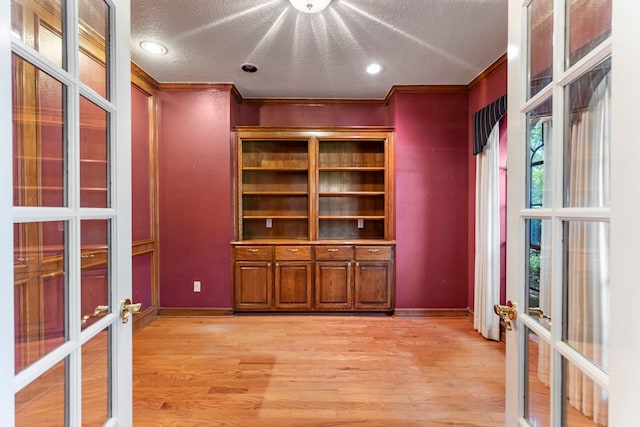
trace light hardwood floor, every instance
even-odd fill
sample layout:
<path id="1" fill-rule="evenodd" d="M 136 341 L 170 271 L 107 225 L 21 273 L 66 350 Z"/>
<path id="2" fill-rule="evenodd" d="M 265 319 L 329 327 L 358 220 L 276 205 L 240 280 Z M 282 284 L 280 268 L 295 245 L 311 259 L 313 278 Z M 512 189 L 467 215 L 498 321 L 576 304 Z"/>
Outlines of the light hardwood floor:
<path id="1" fill-rule="evenodd" d="M 274 315 L 245 315 L 232 317 L 206 318 L 160 318 L 134 335 L 134 426 L 296 426 L 504 426 L 504 345 L 483 339 L 474 329 L 468 319 L 426 318 L 400 318 L 384 316 Z"/>

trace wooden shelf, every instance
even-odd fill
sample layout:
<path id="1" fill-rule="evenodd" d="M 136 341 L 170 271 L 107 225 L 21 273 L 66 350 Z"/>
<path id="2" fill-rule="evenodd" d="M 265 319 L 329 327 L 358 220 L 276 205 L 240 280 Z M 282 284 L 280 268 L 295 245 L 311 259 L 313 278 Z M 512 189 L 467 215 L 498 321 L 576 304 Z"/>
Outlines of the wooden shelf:
<path id="1" fill-rule="evenodd" d="M 332 215 L 328 215 L 326 216 L 319 216 L 319 220 L 359 220 L 359 219 L 367 221 L 368 220 L 384 220 L 385 216 L 384 215 L 376 216 L 362 216 Z"/>
<path id="2" fill-rule="evenodd" d="M 252 215 L 250 216 L 243 216 L 243 219 L 248 220 L 264 220 L 268 219 L 277 220 L 287 220 L 291 219 L 296 220 L 305 220 L 310 218 L 307 216 L 285 215 L 278 215 L 280 216 L 272 215 Z"/>
<path id="3" fill-rule="evenodd" d="M 344 171 L 345 172 L 372 172 L 379 171 L 384 172 L 386 168 L 382 167 L 359 167 L 353 166 L 351 167 L 348 166 L 344 167 L 318 167 L 319 172 L 340 172 Z"/>
<path id="4" fill-rule="evenodd" d="M 308 167 L 243 167 L 242 170 L 245 171 L 255 171 L 276 172 L 289 172 L 304 171 L 308 171 Z"/>
<path id="5" fill-rule="evenodd" d="M 308 196 L 308 192 L 296 191 L 244 191 L 242 194 L 246 196 Z"/>
<path id="6" fill-rule="evenodd" d="M 320 192 L 319 195 L 321 197 L 347 197 L 354 196 L 358 197 L 381 196 L 385 195 L 385 191 L 346 191 L 342 192 Z"/>
<path id="7" fill-rule="evenodd" d="M 237 217 L 236 240 L 263 238 L 288 239 L 326 239 L 328 235 L 333 239 L 350 239 L 393 240 L 393 233 L 393 179 L 392 135 L 389 129 L 343 128 L 312 129 L 292 128 L 252 128 L 237 128 L 238 146 L 236 207 Z M 267 229 L 262 220 L 272 219 L 275 225 Z M 365 220 L 365 229 L 357 227 L 357 220 Z"/>

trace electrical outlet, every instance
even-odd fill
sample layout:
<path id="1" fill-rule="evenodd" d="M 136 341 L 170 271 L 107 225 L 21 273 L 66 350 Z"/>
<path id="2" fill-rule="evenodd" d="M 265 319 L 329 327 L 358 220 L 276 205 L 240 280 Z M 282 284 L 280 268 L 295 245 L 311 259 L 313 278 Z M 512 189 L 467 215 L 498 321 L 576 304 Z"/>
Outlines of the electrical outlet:
<path id="1" fill-rule="evenodd" d="M 362 219 L 358 219 L 357 222 L 357 228 L 361 229 L 364 228 L 364 220 Z"/>
<path id="2" fill-rule="evenodd" d="M 270 219 L 266 219 L 266 225 L 265 223 L 266 228 L 272 228 L 272 219 L 268 218 Z"/>
<path id="3" fill-rule="evenodd" d="M 193 291 L 197 293 L 201 291 L 201 282 L 199 281 L 194 281 L 193 284 Z"/>

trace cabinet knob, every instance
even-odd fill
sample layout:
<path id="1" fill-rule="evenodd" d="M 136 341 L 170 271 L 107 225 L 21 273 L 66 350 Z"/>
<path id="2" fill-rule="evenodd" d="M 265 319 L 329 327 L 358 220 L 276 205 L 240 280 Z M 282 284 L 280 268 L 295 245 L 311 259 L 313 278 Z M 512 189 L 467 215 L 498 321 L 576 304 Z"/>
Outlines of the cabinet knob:
<path id="1" fill-rule="evenodd" d="M 254 253 L 256 253 L 260 250 L 258 249 L 252 248 L 254 249 L 249 249 L 249 252 Z"/>
<path id="2" fill-rule="evenodd" d="M 377 253 L 381 250 L 377 249 L 368 249 L 368 252 L 373 253 Z"/>
<path id="3" fill-rule="evenodd" d="M 289 248 L 288 251 L 294 253 L 298 252 L 298 249 L 293 248 Z"/>
<path id="4" fill-rule="evenodd" d="M 330 252 L 338 252 L 338 249 L 336 248 L 328 248 L 327 251 Z"/>

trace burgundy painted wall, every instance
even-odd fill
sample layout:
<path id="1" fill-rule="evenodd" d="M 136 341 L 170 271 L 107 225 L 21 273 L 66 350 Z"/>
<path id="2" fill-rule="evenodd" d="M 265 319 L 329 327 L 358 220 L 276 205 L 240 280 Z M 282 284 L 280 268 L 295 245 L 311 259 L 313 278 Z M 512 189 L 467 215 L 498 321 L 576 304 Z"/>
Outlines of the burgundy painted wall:
<path id="1" fill-rule="evenodd" d="M 467 304 L 473 311 L 474 305 L 474 262 L 475 240 L 475 184 L 476 160 L 473 154 L 473 114 L 500 97 L 507 93 L 507 63 L 505 60 L 502 65 L 495 70 L 469 92 L 469 108 L 468 125 L 470 130 L 468 138 L 468 214 L 467 218 L 468 224 L 468 244 L 466 258 L 468 262 L 467 273 Z M 501 167 L 506 166 L 506 117 L 501 120 L 500 127 L 500 137 Z M 501 265 L 506 266 L 506 232 L 503 225 L 501 231 Z M 504 293 L 506 276 L 504 268 L 502 268 L 501 277 L 501 301 L 504 301 Z M 506 171 L 501 168 L 501 184 L 506 184 Z M 501 214 L 503 208 L 501 199 Z M 505 224 L 504 217 L 501 224 Z"/>
<path id="2" fill-rule="evenodd" d="M 145 253 L 132 257 L 132 300 L 141 303 L 143 308 L 146 309 L 152 305 L 152 279 L 153 275 L 152 268 L 152 257 L 151 253 Z"/>
<path id="3" fill-rule="evenodd" d="M 150 119 L 149 114 L 149 96 L 136 87 L 132 85 L 131 94 L 132 125 L 132 238 L 134 242 L 152 238 L 151 231 L 151 203 L 150 148 L 149 143 L 150 139 L 149 128 Z"/>
<path id="4" fill-rule="evenodd" d="M 467 177 L 468 129 L 468 97 L 467 93 L 453 94 L 400 94 L 396 95 L 394 108 L 396 132 L 395 144 L 396 214 L 396 308 L 467 308 L 467 247 L 468 181 Z"/>
<path id="5" fill-rule="evenodd" d="M 475 166 L 470 150 L 470 109 L 485 105 L 506 92 L 506 64 L 472 91 L 472 95 L 465 93 L 398 93 L 384 106 L 365 104 L 294 105 L 288 104 L 243 104 L 226 92 L 204 91 L 168 91 L 159 93 L 160 252 L 161 307 L 202 307 L 231 308 L 231 276 L 229 243 L 232 239 L 232 175 L 231 126 L 245 125 L 276 126 L 395 126 L 396 218 L 396 308 L 465 308 L 472 305 L 473 264 L 469 257 L 469 236 L 473 237 L 473 213 Z M 202 293 L 192 293 L 193 280 L 202 280 Z"/>
<path id="6" fill-rule="evenodd" d="M 329 127 L 336 126 L 387 126 L 391 124 L 391 120 L 389 116 L 387 107 L 381 105 L 362 103 L 336 103 L 307 105 L 301 104 L 243 104 L 238 113 L 238 124 L 242 125 L 259 126 L 321 126 Z"/>
<path id="7" fill-rule="evenodd" d="M 158 159 L 160 194 L 159 198 L 160 248 L 160 307 L 196 307 L 231 308 L 231 260 L 229 243 L 232 239 L 231 193 L 230 92 L 204 91 L 168 91 L 159 93 L 159 136 Z M 193 280 L 200 280 L 203 288 L 200 293 L 193 293 Z"/>

